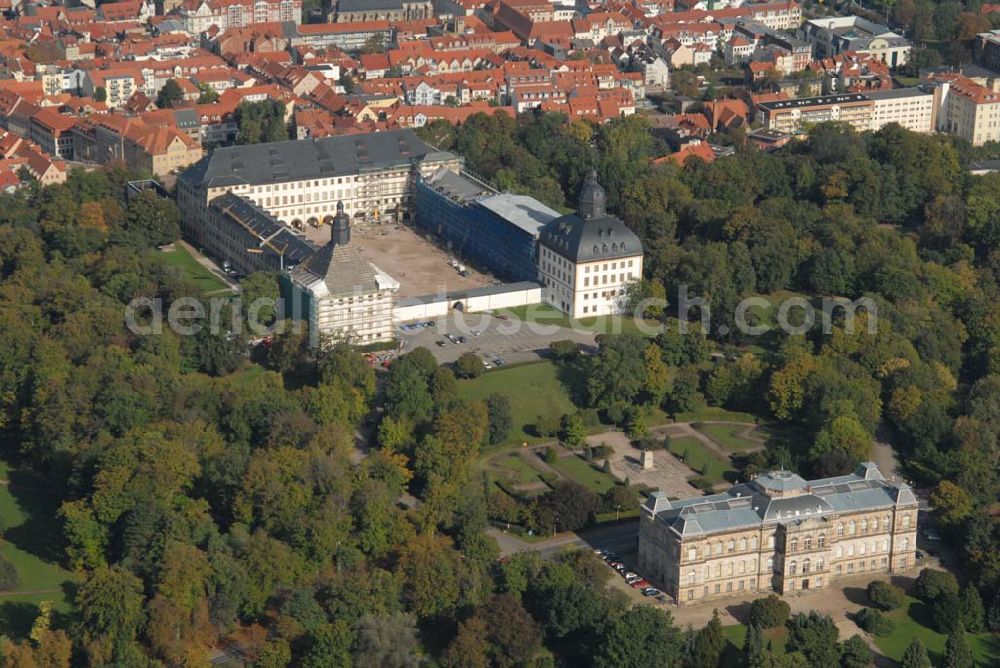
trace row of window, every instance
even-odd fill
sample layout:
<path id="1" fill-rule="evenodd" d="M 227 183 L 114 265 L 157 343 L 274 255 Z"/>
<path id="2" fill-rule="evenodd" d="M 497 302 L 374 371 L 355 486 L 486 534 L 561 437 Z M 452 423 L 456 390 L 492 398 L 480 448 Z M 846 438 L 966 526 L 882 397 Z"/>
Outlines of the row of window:
<path id="1" fill-rule="evenodd" d="M 756 579 L 751 579 L 747 580 L 729 581 L 725 583 L 725 591 L 728 592 L 750 590 L 755 590 L 757 585 Z M 723 583 L 715 583 L 712 591 L 716 594 L 721 594 Z M 687 591 L 687 600 L 693 600 L 695 592 L 693 589 Z M 703 596 L 706 597 L 710 595 L 710 587 L 706 585 L 703 589 Z"/>
<path id="2" fill-rule="evenodd" d="M 602 276 L 594 276 L 594 286 L 600 284 L 604 285 L 608 283 L 609 274 L 606 274 Z M 619 281 L 620 283 L 624 283 L 627 279 L 632 281 L 633 275 L 632 271 L 627 273 L 622 273 L 618 275 Z M 584 277 L 584 287 L 590 287 L 590 277 Z M 615 276 L 611 274 L 610 277 L 613 283 Z"/>

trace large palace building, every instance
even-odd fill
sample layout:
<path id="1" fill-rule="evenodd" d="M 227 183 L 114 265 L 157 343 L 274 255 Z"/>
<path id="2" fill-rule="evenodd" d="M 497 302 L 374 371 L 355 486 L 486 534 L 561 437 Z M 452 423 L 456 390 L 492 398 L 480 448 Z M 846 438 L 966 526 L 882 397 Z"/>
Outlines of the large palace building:
<path id="1" fill-rule="evenodd" d="M 825 587 L 841 578 L 867 573 L 897 573 L 915 566 L 917 501 L 906 483 L 888 483 L 874 463 L 862 464 L 854 474 L 808 481 L 789 471 L 772 471 L 720 494 L 672 501 L 661 492 L 654 492 L 643 505 L 639 534 L 639 567 L 681 605 L 751 591 L 784 593 Z"/>

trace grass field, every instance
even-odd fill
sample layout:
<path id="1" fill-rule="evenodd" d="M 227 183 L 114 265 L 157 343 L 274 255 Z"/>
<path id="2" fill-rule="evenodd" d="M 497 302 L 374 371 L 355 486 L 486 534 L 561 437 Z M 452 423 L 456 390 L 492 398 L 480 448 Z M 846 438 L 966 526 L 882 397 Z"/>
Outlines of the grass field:
<path id="1" fill-rule="evenodd" d="M 509 397 L 513 416 L 513 426 L 507 444 L 524 442 L 535 443 L 550 439 L 535 437 L 529 428 L 536 422 L 538 415 L 550 415 L 558 417 L 576 410 L 564 385 L 559 376 L 559 369 L 551 362 L 546 361 L 510 366 L 487 372 L 478 378 L 459 381 L 459 392 L 461 397 L 480 401 L 495 393 L 504 394 Z"/>
<path id="2" fill-rule="evenodd" d="M 759 447 L 761 444 L 742 435 L 747 428 L 743 426 L 727 425 L 701 425 L 696 428 L 719 444 L 734 452 L 741 452 Z"/>
<path id="3" fill-rule="evenodd" d="M 770 641 L 776 653 L 783 653 L 784 651 L 788 636 L 788 631 L 786 627 L 783 626 L 771 629 L 765 629 L 763 633 L 765 640 L 765 645 Z M 742 624 L 737 624 L 723 627 L 723 636 L 732 645 L 735 650 L 742 650 L 745 638 L 746 626 Z"/>
<path id="4" fill-rule="evenodd" d="M 929 607 L 917 599 L 908 596 L 903 605 L 898 609 L 886 614 L 895 624 L 893 633 L 888 636 L 875 638 L 876 644 L 885 655 L 898 662 L 914 637 L 919 636 L 926 648 L 932 661 L 937 664 L 943 660 L 946 637 L 934 630 Z M 978 666 L 993 666 L 1000 665 L 1000 636 L 985 632 L 977 634 L 968 634 L 967 638 Z"/>
<path id="5" fill-rule="evenodd" d="M 525 485 L 540 481 L 539 473 L 528 464 L 518 453 L 514 451 L 498 455 L 489 460 L 488 467 L 493 470 L 498 478 L 502 478 L 507 485 Z"/>
<path id="6" fill-rule="evenodd" d="M 178 244 L 174 251 L 165 251 L 162 255 L 168 264 L 178 268 L 206 294 L 228 290 L 228 286 L 197 261 L 186 248 Z"/>
<path id="7" fill-rule="evenodd" d="M 676 422 L 723 421 L 730 422 L 751 423 L 755 423 L 756 418 L 753 414 L 727 410 L 719 407 L 705 406 L 692 411 L 676 415 Z"/>
<path id="8" fill-rule="evenodd" d="M 683 458 L 684 464 L 700 475 L 716 483 L 725 482 L 724 473 L 730 469 L 728 463 L 723 461 L 696 439 L 692 437 L 683 437 L 681 438 L 671 439 L 669 450 L 672 454 Z"/>
<path id="9" fill-rule="evenodd" d="M 0 462 L 0 478 L 8 483 L 0 485 L 0 525 L 4 530 L 3 539 L 0 543 L 0 554 L 16 567 L 20 581 L 13 593 L 0 592 L 0 627 L 4 634 L 14 637 L 25 637 L 37 613 L 37 605 L 43 601 L 52 601 L 56 612 L 64 616 L 71 611 L 71 592 L 80 578 L 57 565 L 62 549 L 57 538 L 61 533 L 56 516 L 56 502 L 45 482 L 24 472 L 10 470 L 6 462 Z"/>
<path id="10" fill-rule="evenodd" d="M 574 455 L 559 458 L 553 467 L 582 485 L 599 494 L 604 493 L 616 483 L 611 475 L 604 473 L 579 457 Z"/>

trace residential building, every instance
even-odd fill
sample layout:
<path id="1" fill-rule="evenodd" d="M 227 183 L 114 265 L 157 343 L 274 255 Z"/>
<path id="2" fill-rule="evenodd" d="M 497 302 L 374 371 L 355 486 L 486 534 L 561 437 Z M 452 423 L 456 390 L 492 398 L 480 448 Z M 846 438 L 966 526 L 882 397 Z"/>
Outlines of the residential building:
<path id="1" fill-rule="evenodd" d="M 78 119 L 71 116 L 63 115 L 50 108 L 42 108 L 30 118 L 29 127 L 29 137 L 51 156 L 63 159 L 72 160 L 74 156 L 74 136 L 72 130 Z"/>
<path id="2" fill-rule="evenodd" d="M 107 114 L 96 114 L 78 122 L 72 133 L 78 160 L 105 164 L 115 161 L 122 161 L 131 169 L 147 172 L 160 176 L 186 168 L 201 159 L 203 152 L 200 143 L 182 128 L 164 123 L 147 123 L 138 118 Z"/>
<path id="3" fill-rule="evenodd" d="M 787 470 L 770 471 L 719 494 L 670 501 L 663 492 L 653 492 L 641 508 L 638 555 L 640 570 L 681 606 L 745 593 L 772 592 L 783 594 L 795 591 L 821 589 L 854 575 L 871 576 L 906 572 L 916 565 L 917 500 L 907 483 L 887 481 L 873 462 L 866 462 L 852 474 L 808 481 Z"/>
<path id="4" fill-rule="evenodd" d="M 819 58 L 835 56 L 849 51 L 871 54 L 891 67 L 901 66 L 907 62 L 912 47 L 912 43 L 886 26 L 855 16 L 835 16 L 807 20 L 799 29 L 800 36 L 813 45 L 815 56 Z"/>
<path id="5" fill-rule="evenodd" d="M 959 74 L 940 74 L 933 78 L 936 84 L 935 94 L 935 105 L 938 110 L 936 122 L 937 129 L 963 138 L 976 146 L 992 141 L 1000 141 L 1000 79 L 989 80 L 986 86 Z"/>
<path id="6" fill-rule="evenodd" d="M 331 241 L 302 264 L 281 277 L 286 294 L 290 294 L 291 315 L 308 323 L 310 331 L 320 343 L 342 340 L 361 345 L 391 341 L 395 334 L 393 317 L 394 299 L 399 283 L 363 258 L 357 246 L 350 244 L 351 219 L 339 201 L 331 225 Z"/>
<path id="7" fill-rule="evenodd" d="M 757 103 L 765 129 L 781 132 L 797 132 L 809 125 L 829 121 L 838 121 L 847 123 L 860 132 L 871 128 L 873 116 L 873 102 L 867 95 L 858 93 L 848 94 L 773 100 Z"/>
<path id="8" fill-rule="evenodd" d="M 595 171 L 590 172 L 580 193 L 577 212 L 559 217 L 546 224 L 539 237 L 539 264 L 544 301 L 574 318 L 582 318 L 620 313 L 624 307 L 629 286 L 642 277 L 643 249 L 639 239 L 620 219 L 606 212 L 606 193 L 597 181 Z"/>
<path id="9" fill-rule="evenodd" d="M 281 222 L 298 228 L 308 223 L 315 226 L 331 223 L 337 203 L 341 203 L 352 219 L 376 222 L 410 220 L 416 175 L 428 176 L 444 165 L 458 171 L 461 161 L 454 154 L 436 151 L 420 140 L 411 129 L 218 148 L 178 177 L 178 204 L 184 215 L 183 232 L 201 246 L 205 244 L 205 224 L 209 202 L 228 192 L 246 197 Z"/>
<path id="10" fill-rule="evenodd" d="M 930 133 L 935 130 L 936 112 L 933 93 L 917 87 L 873 91 L 866 94 L 873 101 L 873 112 L 871 130 L 876 131 L 890 123 L 896 123 L 913 132 Z"/>
<path id="11" fill-rule="evenodd" d="M 214 27 L 220 31 L 265 23 L 284 23 L 301 24 L 302 0 L 185 0 L 175 11 L 176 16 L 189 34 L 198 35 Z"/>

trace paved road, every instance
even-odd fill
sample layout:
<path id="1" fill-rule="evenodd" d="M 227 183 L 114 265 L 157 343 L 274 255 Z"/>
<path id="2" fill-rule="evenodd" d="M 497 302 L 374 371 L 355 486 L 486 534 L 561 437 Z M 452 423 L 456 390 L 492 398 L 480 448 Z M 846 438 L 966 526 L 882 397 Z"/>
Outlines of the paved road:
<path id="1" fill-rule="evenodd" d="M 579 532 L 565 532 L 543 541 L 528 542 L 494 528 L 488 531 L 497 541 L 503 556 L 522 551 L 531 551 L 546 555 L 574 548 L 587 547 L 594 549 L 610 549 L 620 553 L 635 549 L 638 533 L 638 519 L 633 519 L 585 530 Z"/>

